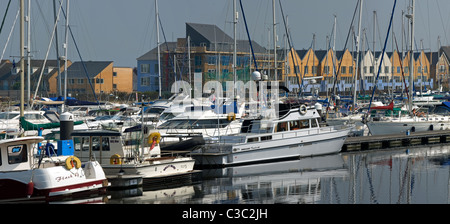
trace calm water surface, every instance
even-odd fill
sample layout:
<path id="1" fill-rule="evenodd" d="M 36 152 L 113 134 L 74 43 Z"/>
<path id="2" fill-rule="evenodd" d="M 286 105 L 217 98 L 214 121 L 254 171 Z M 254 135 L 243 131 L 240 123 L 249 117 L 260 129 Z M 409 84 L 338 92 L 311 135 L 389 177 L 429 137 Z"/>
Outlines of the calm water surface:
<path id="1" fill-rule="evenodd" d="M 450 145 L 440 145 L 427 147 L 401 148 L 395 150 L 348 153 L 300 159 L 300 160 L 218 169 L 205 169 L 199 176 L 199 180 L 157 190 L 152 190 L 141 188 L 110 192 L 107 203 L 114 204 L 251 204 L 304 204 L 425 204 L 448 204 L 450 200 Z"/>

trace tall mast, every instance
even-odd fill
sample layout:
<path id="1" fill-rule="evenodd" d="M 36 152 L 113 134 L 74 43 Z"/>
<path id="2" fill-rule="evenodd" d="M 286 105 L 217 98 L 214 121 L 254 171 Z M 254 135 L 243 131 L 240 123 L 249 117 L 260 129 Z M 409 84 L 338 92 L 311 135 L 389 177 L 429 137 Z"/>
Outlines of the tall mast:
<path id="1" fill-rule="evenodd" d="M 236 30 L 238 14 L 236 10 L 236 0 L 234 0 L 233 3 L 233 21 L 234 27 L 233 25 L 234 39 L 233 63 L 232 67 L 233 71 L 233 78 L 234 84 L 235 86 L 236 81 L 237 77 L 236 76 L 236 72 L 237 54 L 237 42 L 236 37 L 237 39 L 237 34 Z M 233 87 L 233 95 L 236 100 L 236 96 L 237 98 L 236 86 Z"/>
<path id="2" fill-rule="evenodd" d="M 20 89 L 20 118 L 24 117 L 24 66 L 24 41 L 25 30 L 24 21 L 24 15 L 25 17 L 24 10 L 24 0 L 20 0 L 20 72 L 19 70 L 20 76 L 20 84 L 21 82 Z"/>
<path id="3" fill-rule="evenodd" d="M 273 6 L 273 36 L 274 54 L 274 80 L 277 81 L 277 50 L 276 41 L 277 43 L 276 28 L 275 11 L 275 0 L 272 0 Z"/>
<path id="4" fill-rule="evenodd" d="M 158 68 L 159 86 L 159 98 L 161 98 L 161 92 L 162 86 L 161 73 L 160 56 L 160 51 L 159 28 L 159 14 L 158 9 L 157 0 L 155 0 L 156 19 L 157 39 L 157 48 L 158 54 L 157 59 L 158 57 Z"/>
<path id="5" fill-rule="evenodd" d="M 377 70 L 376 61 L 376 52 L 375 47 L 376 49 L 376 11 L 373 11 L 373 56 L 372 60 L 373 74 L 372 73 L 373 81 L 373 88 L 375 88 L 376 82 L 376 75 L 377 73 L 376 68 Z"/>
<path id="6" fill-rule="evenodd" d="M 57 26 L 55 26 L 55 46 L 57 63 L 58 79 L 58 87 L 59 91 L 58 92 L 59 96 L 62 96 L 62 88 L 61 71 L 59 54 L 59 50 Z M 57 23 L 58 18 L 56 10 L 56 0 L 53 0 L 54 18 L 55 23 Z M 43 67 L 42 69 L 44 69 Z"/>
<path id="7" fill-rule="evenodd" d="M 336 41 L 336 31 L 337 21 L 337 17 L 338 16 L 334 15 L 334 20 L 333 43 L 333 49 L 332 47 L 333 55 L 333 59 L 332 57 L 333 65 L 333 83 L 337 83 L 337 79 L 336 62 L 337 58 L 336 55 L 336 51 L 335 47 Z M 333 95 L 335 95 L 336 91 L 336 88 L 333 87 L 334 91 L 332 94 Z M 331 99 L 330 102 L 331 104 Z"/>
<path id="8" fill-rule="evenodd" d="M 414 69 L 414 58 L 413 54 L 414 50 L 414 15 L 415 11 L 414 6 L 415 1 L 413 0 L 412 1 L 412 13 L 406 16 L 411 19 L 411 31 L 410 50 L 410 63 L 409 70 L 410 74 L 409 83 L 409 93 L 410 97 L 409 102 L 409 107 L 410 111 L 412 111 L 412 107 L 413 87 L 413 83 L 414 73 L 413 75 Z"/>
<path id="9" fill-rule="evenodd" d="M 66 18 L 65 37 L 65 42 L 63 46 L 65 51 L 64 64 L 64 102 L 66 102 L 67 98 L 67 67 L 68 43 L 69 19 L 69 0 L 67 0 L 66 3 Z M 62 112 L 66 111 L 65 110 L 65 103 L 63 103 L 62 106 Z"/>
<path id="10" fill-rule="evenodd" d="M 355 73 L 354 84 L 353 110 L 354 111 L 356 111 L 356 102 L 357 98 L 356 95 L 358 71 L 359 61 L 359 57 L 360 51 L 359 47 L 361 30 L 362 11 L 362 8 L 363 0 L 360 0 L 360 6 L 359 16 L 358 31 L 358 35 L 356 41 L 356 49 L 357 53 L 356 60 L 356 67 L 353 72 Z"/>
<path id="11" fill-rule="evenodd" d="M 30 57 L 31 57 L 30 39 L 31 31 L 30 32 L 31 23 L 30 19 L 31 19 L 30 13 L 31 9 L 31 0 L 28 0 L 27 20 L 27 48 L 26 46 L 27 52 L 27 107 L 30 108 L 31 96 L 31 86 L 30 82 L 31 76 L 31 64 L 30 66 L 31 61 Z"/>

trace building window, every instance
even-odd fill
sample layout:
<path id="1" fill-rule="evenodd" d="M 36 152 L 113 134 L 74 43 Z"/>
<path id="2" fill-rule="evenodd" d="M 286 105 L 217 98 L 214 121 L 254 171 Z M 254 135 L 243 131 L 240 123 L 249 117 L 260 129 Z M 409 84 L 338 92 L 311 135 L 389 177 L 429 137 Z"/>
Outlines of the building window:
<path id="1" fill-rule="evenodd" d="M 104 82 L 104 80 L 99 78 L 97 78 L 96 81 L 97 84 L 103 84 Z"/>
<path id="2" fill-rule="evenodd" d="M 374 66 L 370 66 L 370 72 L 369 73 L 373 74 L 374 72 Z"/>
<path id="3" fill-rule="evenodd" d="M 324 74 L 329 74 L 329 66 L 324 66 Z"/>
<path id="4" fill-rule="evenodd" d="M 401 67 L 399 66 L 397 66 L 397 73 L 400 73 L 401 71 Z"/>
<path id="5" fill-rule="evenodd" d="M 346 66 L 343 66 L 341 69 L 341 74 L 346 74 Z"/>
<path id="6" fill-rule="evenodd" d="M 353 66 L 349 66 L 349 74 L 353 74 Z"/>
<path id="7" fill-rule="evenodd" d="M 383 73 L 389 73 L 389 66 L 385 66 L 385 72 Z"/>
<path id="8" fill-rule="evenodd" d="M 304 74 L 308 74 L 308 66 L 304 66 Z"/>
<path id="9" fill-rule="evenodd" d="M 149 77 L 141 77 L 141 86 L 149 86 Z"/>
<path id="10" fill-rule="evenodd" d="M 195 58 L 195 64 L 196 66 L 200 66 L 202 64 L 202 60 L 201 56 L 196 55 L 194 58 Z"/>
<path id="11" fill-rule="evenodd" d="M 77 80 L 78 84 L 84 84 L 84 79 L 79 79 Z"/>
<path id="12" fill-rule="evenodd" d="M 215 65 L 216 63 L 216 56 L 208 56 L 208 65 Z"/>
<path id="13" fill-rule="evenodd" d="M 221 59 L 221 64 L 225 66 L 229 65 L 231 57 L 229 56 L 222 56 Z"/>
<path id="14" fill-rule="evenodd" d="M 117 77 L 117 72 L 113 72 L 113 77 Z"/>
<path id="15" fill-rule="evenodd" d="M 113 89 L 117 89 L 117 84 L 113 84 Z"/>
<path id="16" fill-rule="evenodd" d="M 150 64 L 141 64 L 141 73 L 149 73 L 150 68 Z"/>

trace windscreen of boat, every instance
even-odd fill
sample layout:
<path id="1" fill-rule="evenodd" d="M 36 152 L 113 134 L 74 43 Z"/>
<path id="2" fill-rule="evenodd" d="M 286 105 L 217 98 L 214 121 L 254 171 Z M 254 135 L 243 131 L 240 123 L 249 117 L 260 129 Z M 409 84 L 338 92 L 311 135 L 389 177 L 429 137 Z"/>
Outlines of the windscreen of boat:
<path id="1" fill-rule="evenodd" d="M 167 108 L 152 107 L 150 108 L 149 108 L 145 110 L 145 114 L 160 114 Z"/>
<path id="2" fill-rule="evenodd" d="M 176 116 L 172 113 L 168 112 L 166 113 L 162 113 L 160 117 L 160 120 L 169 120 L 175 117 Z"/>
<path id="3" fill-rule="evenodd" d="M 29 114 L 24 114 L 24 118 L 27 120 L 41 120 L 46 118 L 42 115 L 37 113 L 31 113 Z"/>
<path id="4" fill-rule="evenodd" d="M 157 128 L 160 129 L 197 129 L 218 128 L 223 128 L 230 124 L 231 121 L 229 121 L 226 119 L 212 119 L 190 120 L 183 120 L 179 119 L 181 120 L 170 120 L 162 124 Z"/>
<path id="5" fill-rule="evenodd" d="M 12 119 L 20 115 L 19 114 L 19 113 L 2 112 L 1 112 L 0 115 L 0 120 L 7 120 Z"/>
<path id="6" fill-rule="evenodd" d="M 272 133 L 273 126 L 273 122 L 272 121 L 260 120 L 254 120 L 250 125 L 248 131 L 249 129 L 249 133 L 259 133 L 257 134 L 264 133 Z"/>

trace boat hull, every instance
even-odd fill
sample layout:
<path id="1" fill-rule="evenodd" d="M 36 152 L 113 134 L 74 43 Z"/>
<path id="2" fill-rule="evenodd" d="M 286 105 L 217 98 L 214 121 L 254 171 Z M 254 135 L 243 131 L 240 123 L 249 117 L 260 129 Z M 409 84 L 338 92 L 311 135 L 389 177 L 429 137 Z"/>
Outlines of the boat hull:
<path id="1" fill-rule="evenodd" d="M 420 132 L 438 130 L 450 130 L 450 121 L 429 121 L 431 120 L 423 121 L 418 121 L 406 120 L 404 121 L 378 121 L 368 122 L 367 125 L 371 134 L 374 135 L 397 134 L 407 134 L 407 132 Z"/>
<path id="2" fill-rule="evenodd" d="M 143 178 L 161 178 L 188 173 L 193 171 L 194 167 L 195 160 L 191 158 L 185 157 L 187 158 L 182 158 L 168 159 L 156 161 L 146 161 L 142 163 L 138 164 L 132 164 L 102 165 L 104 171 L 107 176 L 116 176 L 120 174 L 126 176 L 139 176 Z"/>
<path id="3" fill-rule="evenodd" d="M 57 166 L 40 169 L 18 171 L 0 172 L 0 200 L 19 199 L 31 199 L 38 198 L 46 200 L 52 200 L 61 197 L 69 196 L 74 197 L 105 192 L 108 185 L 106 177 L 100 165 L 95 161 L 83 163 L 82 168 L 73 168 L 70 170 L 63 166 Z M 32 180 L 34 186 L 31 195 L 29 195 L 30 191 L 28 189 L 30 180 Z"/>
<path id="4" fill-rule="evenodd" d="M 351 129 L 347 128 L 331 132 L 316 134 L 311 133 L 307 135 L 297 136 L 292 133 L 286 134 L 279 139 L 273 139 L 269 141 L 255 142 L 250 142 L 238 144 L 213 144 L 206 146 L 201 150 L 191 153 L 191 156 L 196 159 L 196 165 L 202 166 L 221 167 L 276 161 L 312 156 L 331 154 L 340 152 L 343 145 Z M 289 138 L 289 134 L 294 136 Z"/>

